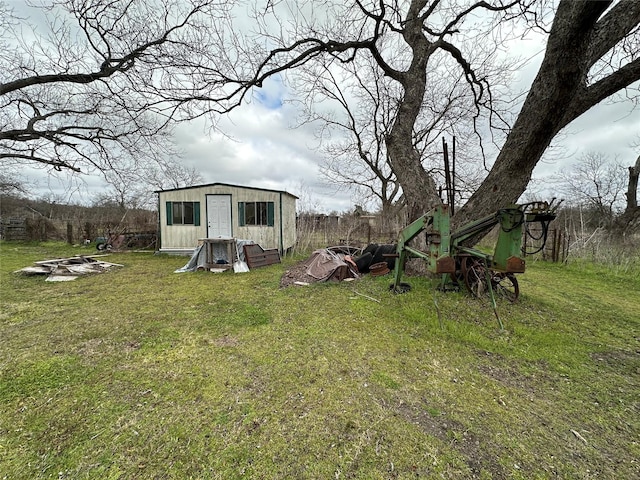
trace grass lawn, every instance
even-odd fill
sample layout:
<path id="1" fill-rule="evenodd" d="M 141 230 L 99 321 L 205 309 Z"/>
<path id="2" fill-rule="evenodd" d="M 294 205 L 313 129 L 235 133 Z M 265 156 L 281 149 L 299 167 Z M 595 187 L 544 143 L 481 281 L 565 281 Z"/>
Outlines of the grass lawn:
<path id="1" fill-rule="evenodd" d="M 255 479 L 571 478 L 640 479 L 640 268 L 610 269 L 577 263 L 566 266 L 534 262 L 520 278 L 520 303 L 497 305 L 506 330 L 500 331 L 489 302 L 470 298 L 463 293 L 437 293 L 425 278 L 408 279 L 413 289 L 402 296 L 389 293 L 390 277 L 366 277 L 355 282 L 279 288 L 281 273 L 300 258 L 242 274 L 201 272 L 174 274 L 188 258 L 140 253 L 114 253 L 105 259 L 125 267 L 59 284 L 12 272 L 40 260 L 94 251 L 87 248 L 48 244 L 28 244 L 0 243 L 0 479 L 70 478 Z"/>

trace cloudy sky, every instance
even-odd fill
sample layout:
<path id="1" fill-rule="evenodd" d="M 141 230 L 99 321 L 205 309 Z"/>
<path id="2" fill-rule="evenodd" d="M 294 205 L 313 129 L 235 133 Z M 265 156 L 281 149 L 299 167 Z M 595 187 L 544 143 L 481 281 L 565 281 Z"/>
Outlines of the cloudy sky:
<path id="1" fill-rule="evenodd" d="M 307 206 L 325 211 L 344 211 L 352 208 L 353 203 L 348 192 L 337 193 L 334 187 L 324 184 L 319 173 L 320 154 L 317 148 L 318 142 L 314 134 L 314 127 L 310 125 L 292 128 L 297 116 L 296 106 L 284 100 L 288 95 L 280 82 L 268 81 L 261 90 L 255 92 L 251 101 L 220 120 L 218 127 L 224 134 L 217 132 L 208 133 L 202 123 L 183 125 L 177 128 L 175 138 L 184 154 L 183 162 L 199 170 L 206 183 L 220 182 L 283 190 L 297 195 Z"/>
<path id="2" fill-rule="evenodd" d="M 205 182 L 225 182 L 285 190 L 300 196 L 303 203 L 324 212 L 349 210 L 360 200 L 351 196 L 349 192 L 337 191 L 333 186 L 324 184 L 319 172 L 320 153 L 316 150 L 317 141 L 310 126 L 290 130 L 296 113 L 293 105 L 272 101 L 274 95 L 285 94 L 275 88 L 264 103 L 257 99 L 233 112 L 230 118 L 223 121 L 222 128 L 232 136 L 234 141 L 219 134 L 205 135 L 202 127 L 193 129 L 191 125 L 181 126 L 176 133 L 176 140 L 185 152 L 184 163 L 201 170 Z M 638 142 L 640 133 L 640 110 L 633 110 L 632 102 L 604 103 L 597 106 L 575 121 L 556 138 L 546 156 L 535 169 L 534 176 L 542 179 L 572 165 L 584 154 L 590 152 L 602 153 L 613 159 L 617 158 L 625 165 L 632 165 L 640 153 L 640 149 L 630 146 L 634 141 Z M 530 83 L 536 70 L 523 73 L 522 82 Z"/>
<path id="3" fill-rule="evenodd" d="M 178 126 L 175 132 L 175 141 L 179 150 L 185 152 L 181 162 L 200 171 L 205 183 L 222 182 L 288 191 L 300 197 L 300 207 L 324 212 L 352 210 L 359 199 L 324 183 L 319 173 L 320 153 L 316 150 L 317 142 L 311 125 L 290 129 L 297 115 L 295 104 L 285 102 L 290 94 L 280 82 L 271 81 L 255 92 L 250 102 L 233 111 L 228 117 L 221 119 L 219 126 L 224 133 L 207 131 L 205 124 L 195 122 Z M 639 149 L 630 147 L 633 141 L 638 142 L 640 133 L 640 110 L 633 110 L 633 103 L 628 101 L 616 103 L 605 102 L 585 114 L 558 136 L 545 159 L 539 163 L 533 176 L 543 178 L 571 165 L 587 152 L 600 152 L 627 165 L 633 164 L 640 153 Z M 526 90 L 534 77 L 544 52 L 540 38 L 530 36 L 513 45 L 510 53 L 532 57 L 530 62 L 517 73 L 513 83 L 514 91 Z M 66 177 L 44 177 L 40 171 L 24 171 L 28 179 L 37 183 L 36 195 L 43 196 L 66 193 Z M 72 200 L 87 202 L 105 187 L 98 177 L 85 177 L 84 182 L 73 190 Z"/>
<path id="4" fill-rule="evenodd" d="M 344 191 L 336 191 L 335 187 L 324 183 L 319 172 L 320 155 L 312 127 L 290 128 L 296 114 L 292 105 L 285 103 L 275 106 L 271 96 L 267 100 L 254 97 L 252 103 L 243 106 L 221 121 L 220 127 L 227 133 L 209 132 L 204 124 L 196 122 L 179 126 L 175 132 L 175 141 L 184 154 L 182 162 L 201 171 L 204 183 L 222 182 L 288 191 L 300 197 L 300 207 L 328 213 L 332 211 L 344 212 L 352 209 L 359 199 Z M 597 106 L 578 119 L 557 137 L 545 158 L 536 168 L 534 177 L 545 178 L 577 161 L 582 154 L 589 152 L 603 153 L 612 159 L 617 158 L 625 165 L 632 165 L 640 153 L 640 149 L 630 147 L 640 134 L 640 110 L 633 111 L 630 101 L 615 104 L 605 103 Z M 43 178 L 41 171 L 29 173 L 38 184 L 38 193 L 45 196 L 50 192 L 60 194 L 67 191 L 67 176 Z M 84 182 L 73 190 L 73 200 L 86 201 L 105 188 L 99 177 L 85 177 Z M 274 89 L 269 95 L 279 95 L 278 89 Z"/>

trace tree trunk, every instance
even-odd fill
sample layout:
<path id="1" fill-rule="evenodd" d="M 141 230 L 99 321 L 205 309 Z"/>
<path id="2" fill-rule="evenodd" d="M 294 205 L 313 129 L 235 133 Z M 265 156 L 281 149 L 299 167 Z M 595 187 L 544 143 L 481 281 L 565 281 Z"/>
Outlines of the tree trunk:
<path id="1" fill-rule="evenodd" d="M 587 54 L 590 50 L 589 42 L 595 24 L 610 2 L 578 2 L 563 0 L 559 5 L 549 37 L 545 57 L 513 127 L 487 178 L 454 218 L 455 225 L 460 225 L 490 214 L 507 205 L 516 202 L 529 184 L 534 168 L 556 134 L 573 119 L 565 114 L 584 90 L 588 71 L 591 65 Z"/>
<path id="2" fill-rule="evenodd" d="M 626 193 L 627 203 L 625 213 L 630 212 L 638 208 L 637 198 L 638 182 L 640 174 L 640 155 L 636 162 L 635 166 L 629 167 L 629 180 L 627 194 Z"/>
<path id="3" fill-rule="evenodd" d="M 403 35 L 406 42 L 411 46 L 413 56 L 411 64 L 405 72 L 400 73 L 396 72 L 396 77 L 404 89 L 404 97 L 399 106 L 395 120 L 386 139 L 389 162 L 402 188 L 408 211 L 409 222 L 414 220 L 440 202 L 435 182 L 431 175 L 423 168 L 420 153 L 414 146 L 414 127 L 422 106 L 426 88 L 426 71 L 429 58 L 434 52 L 433 46 L 422 32 L 422 23 L 419 19 L 419 15 L 426 2 L 422 0 L 413 0 L 406 19 L 406 25 Z"/>
<path id="4" fill-rule="evenodd" d="M 629 178 L 628 189 L 626 194 L 627 204 L 624 213 L 617 217 L 613 226 L 613 231 L 621 235 L 640 229 L 640 208 L 637 201 L 637 193 L 640 174 L 640 157 L 638 157 L 635 166 L 629 167 Z"/>

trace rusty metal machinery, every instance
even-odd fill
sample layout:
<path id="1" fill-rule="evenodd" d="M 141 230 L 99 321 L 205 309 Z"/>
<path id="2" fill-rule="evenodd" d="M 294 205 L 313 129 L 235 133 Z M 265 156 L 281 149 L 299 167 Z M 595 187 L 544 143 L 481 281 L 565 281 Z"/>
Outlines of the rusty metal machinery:
<path id="1" fill-rule="evenodd" d="M 472 294 L 477 297 L 489 295 L 495 314 L 502 329 L 502 324 L 496 310 L 496 296 L 504 298 L 512 302 L 516 301 L 519 295 L 519 287 L 516 274 L 525 272 L 525 255 L 539 251 L 544 247 L 550 222 L 555 219 L 557 209 L 561 202 L 556 202 L 554 198 L 551 202 L 534 202 L 522 204 L 513 204 L 479 220 L 471 222 L 452 232 L 450 228 L 450 211 L 447 205 L 438 206 L 414 221 L 400 233 L 396 253 L 397 258 L 394 271 L 394 281 L 390 288 L 394 293 L 403 293 L 411 287 L 401 281 L 406 260 L 415 257 L 424 259 L 429 272 L 440 276 L 442 289 L 464 287 Z M 478 249 L 464 246 L 465 241 L 487 232 L 496 226 L 500 226 L 497 240 L 492 255 Z M 422 232 L 425 232 L 427 251 L 422 251 L 408 244 Z M 535 252 L 526 252 L 523 248 L 523 238 L 529 237 L 542 242 Z M 535 236 L 532 232 L 532 225 L 539 227 L 539 232 Z"/>

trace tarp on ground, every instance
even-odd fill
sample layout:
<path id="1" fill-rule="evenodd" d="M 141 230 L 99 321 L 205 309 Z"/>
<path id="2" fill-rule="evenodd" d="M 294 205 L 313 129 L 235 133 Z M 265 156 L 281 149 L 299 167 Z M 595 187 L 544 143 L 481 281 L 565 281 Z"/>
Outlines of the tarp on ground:
<path id="1" fill-rule="evenodd" d="M 327 249 L 320 249 L 313 252 L 311 256 L 306 261 L 306 273 L 312 277 L 319 281 L 326 281 L 330 280 L 339 281 L 349 278 L 358 278 L 358 274 L 355 267 L 345 260 L 345 254 L 335 253 Z"/>
<path id="2" fill-rule="evenodd" d="M 189 261 L 182 267 L 174 271 L 174 273 L 192 272 L 205 267 L 206 259 L 206 252 L 204 248 L 204 244 L 200 244 L 195 249 Z M 223 264 L 232 264 L 238 259 L 228 259 L 226 246 L 213 244 L 213 253 L 216 262 L 220 262 Z M 254 240 L 236 239 L 236 249 L 241 261 L 245 261 L 243 247 L 245 245 L 254 244 Z"/>

